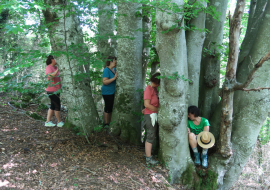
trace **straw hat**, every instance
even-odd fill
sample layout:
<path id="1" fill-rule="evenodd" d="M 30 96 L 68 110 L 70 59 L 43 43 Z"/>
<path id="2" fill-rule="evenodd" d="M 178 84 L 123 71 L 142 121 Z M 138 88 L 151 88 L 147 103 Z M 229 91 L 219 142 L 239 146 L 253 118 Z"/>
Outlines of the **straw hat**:
<path id="1" fill-rule="evenodd" d="M 202 131 L 202 132 L 198 134 L 197 139 L 198 145 L 203 148 L 211 148 L 215 143 L 215 139 L 212 133 L 211 133 L 207 131 Z"/>

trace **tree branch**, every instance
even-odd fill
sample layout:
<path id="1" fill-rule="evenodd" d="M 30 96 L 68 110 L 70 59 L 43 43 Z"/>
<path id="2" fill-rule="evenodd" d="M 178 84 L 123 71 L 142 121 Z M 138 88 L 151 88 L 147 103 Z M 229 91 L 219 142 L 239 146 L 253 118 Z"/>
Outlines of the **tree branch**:
<path id="1" fill-rule="evenodd" d="M 236 90 L 240 90 L 247 91 L 242 89 L 244 89 L 251 83 L 254 77 L 253 78 L 254 73 L 258 70 L 258 68 L 262 67 L 262 66 L 264 62 L 269 60 L 270 58 L 270 50 L 264 57 L 260 59 L 258 63 L 255 65 L 254 66 L 252 70 L 250 72 L 246 81 L 246 82 L 240 84 L 236 84 L 233 88 L 234 92 Z"/>
<path id="2" fill-rule="evenodd" d="M 270 87 L 264 87 L 258 88 L 260 87 L 251 89 L 244 88 L 240 90 L 245 91 L 258 91 L 267 89 L 270 90 Z"/>
<path id="3" fill-rule="evenodd" d="M 232 155 L 231 136 L 232 129 L 232 125 L 233 117 L 232 119 L 233 109 L 233 101 L 234 91 L 227 89 L 232 89 L 231 85 L 236 83 L 236 72 L 239 53 L 239 41 L 241 21 L 243 14 L 245 6 L 246 0 L 237 0 L 237 5 L 234 13 L 233 18 L 230 22 L 229 47 L 229 57 L 226 70 L 225 81 L 227 81 L 223 84 L 222 95 L 222 101 L 221 99 L 222 105 L 221 119 L 220 130 L 220 137 L 219 141 L 218 152 L 224 157 L 228 157 Z"/>

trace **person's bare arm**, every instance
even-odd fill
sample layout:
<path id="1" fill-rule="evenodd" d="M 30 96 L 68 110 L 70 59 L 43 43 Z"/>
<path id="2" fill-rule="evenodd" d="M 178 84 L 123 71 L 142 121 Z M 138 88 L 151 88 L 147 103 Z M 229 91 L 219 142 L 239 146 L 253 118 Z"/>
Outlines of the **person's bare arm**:
<path id="1" fill-rule="evenodd" d="M 150 99 L 146 99 L 145 98 L 144 103 L 145 108 L 146 108 L 154 112 L 158 112 L 158 108 L 150 104 Z"/>
<path id="2" fill-rule="evenodd" d="M 52 78 L 56 76 L 59 70 L 58 71 L 58 67 L 57 70 L 55 72 L 51 73 L 48 74 L 48 76 Z"/>
<path id="3" fill-rule="evenodd" d="M 190 133 L 190 128 L 187 127 L 188 133 Z"/>
<path id="4" fill-rule="evenodd" d="M 102 82 L 104 85 L 108 85 L 115 80 L 116 80 L 117 76 L 118 78 L 118 74 L 117 71 L 114 77 L 115 78 L 110 79 L 106 77 L 105 76 L 102 80 Z"/>
<path id="5" fill-rule="evenodd" d="M 203 131 L 208 131 L 209 133 L 209 126 L 205 126 Z"/>

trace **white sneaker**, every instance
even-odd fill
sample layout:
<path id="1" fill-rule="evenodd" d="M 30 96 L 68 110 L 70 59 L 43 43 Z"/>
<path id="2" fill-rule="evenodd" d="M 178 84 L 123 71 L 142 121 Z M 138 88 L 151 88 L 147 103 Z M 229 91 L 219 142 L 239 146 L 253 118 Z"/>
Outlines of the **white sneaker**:
<path id="1" fill-rule="evenodd" d="M 57 123 L 57 127 L 62 127 L 64 124 L 64 122 L 60 121 L 62 122 Z"/>
<path id="2" fill-rule="evenodd" d="M 53 127 L 57 125 L 55 124 L 50 121 L 49 122 L 45 122 L 45 127 Z"/>

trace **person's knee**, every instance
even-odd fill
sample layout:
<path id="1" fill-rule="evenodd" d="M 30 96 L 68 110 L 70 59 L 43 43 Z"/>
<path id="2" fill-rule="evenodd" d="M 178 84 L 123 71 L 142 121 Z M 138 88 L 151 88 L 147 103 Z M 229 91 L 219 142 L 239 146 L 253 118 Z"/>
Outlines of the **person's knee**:
<path id="1" fill-rule="evenodd" d="M 189 133 L 189 137 L 188 135 L 189 139 L 189 141 L 194 140 L 196 137 L 197 136 L 193 133 Z"/>

